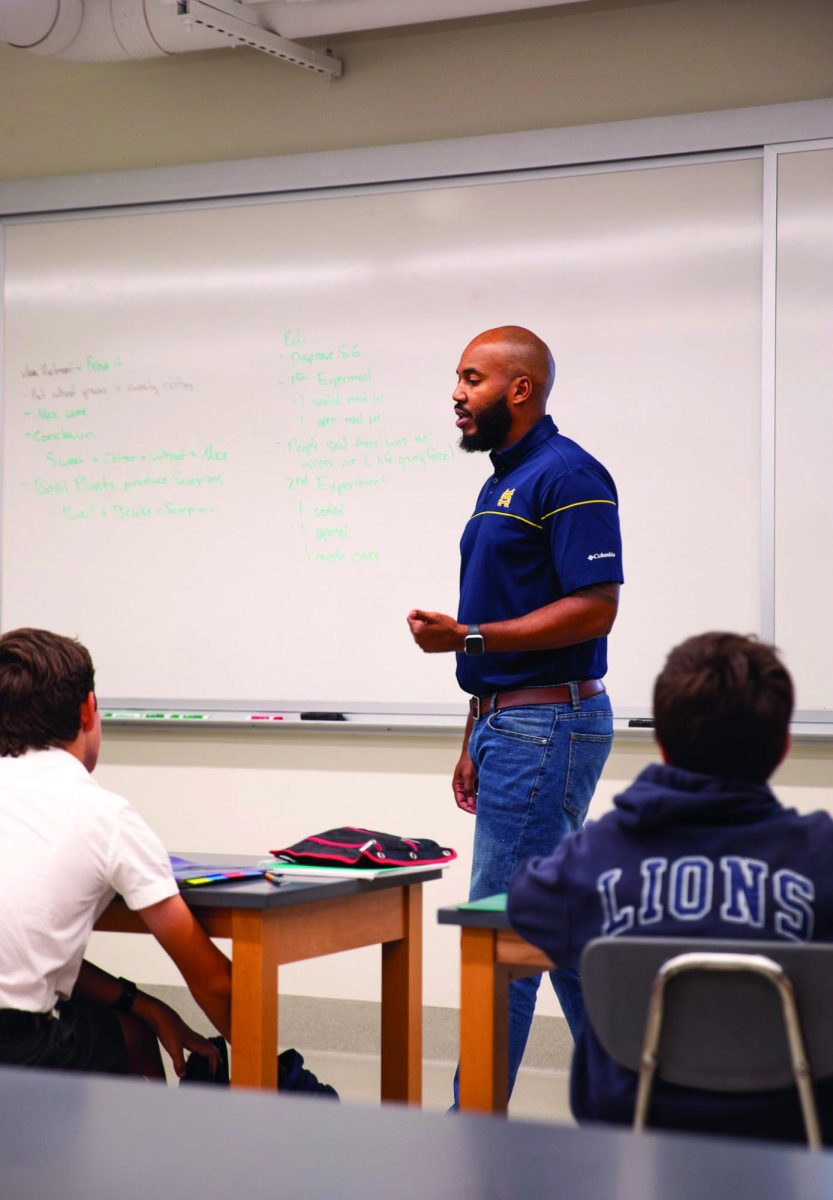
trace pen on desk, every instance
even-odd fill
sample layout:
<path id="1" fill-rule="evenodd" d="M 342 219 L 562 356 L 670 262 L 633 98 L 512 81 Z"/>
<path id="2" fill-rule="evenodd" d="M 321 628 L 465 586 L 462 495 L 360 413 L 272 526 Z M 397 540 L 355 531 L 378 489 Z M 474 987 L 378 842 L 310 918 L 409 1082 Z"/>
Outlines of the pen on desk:
<path id="1" fill-rule="evenodd" d="M 268 870 L 264 872 L 265 878 L 278 887 L 283 881 L 282 876 Z"/>

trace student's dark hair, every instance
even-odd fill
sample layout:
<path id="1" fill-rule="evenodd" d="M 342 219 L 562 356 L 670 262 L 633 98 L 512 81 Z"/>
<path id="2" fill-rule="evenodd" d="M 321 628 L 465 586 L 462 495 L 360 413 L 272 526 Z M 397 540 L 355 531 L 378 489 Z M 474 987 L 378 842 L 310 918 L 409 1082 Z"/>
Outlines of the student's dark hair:
<path id="1" fill-rule="evenodd" d="M 656 736 L 671 764 L 694 772 L 763 783 L 767 780 L 783 757 L 794 700 L 792 679 L 772 647 L 754 638 L 725 632 L 709 632 L 688 639 L 671 651 L 654 687 L 654 721 Z"/>
<path id="2" fill-rule="evenodd" d="M 80 729 L 80 706 L 94 688 L 94 669 L 88 650 L 76 640 L 41 629 L 21 628 L 0 636 L 0 757 L 16 757 L 28 750 L 63 745 L 74 741 Z"/>

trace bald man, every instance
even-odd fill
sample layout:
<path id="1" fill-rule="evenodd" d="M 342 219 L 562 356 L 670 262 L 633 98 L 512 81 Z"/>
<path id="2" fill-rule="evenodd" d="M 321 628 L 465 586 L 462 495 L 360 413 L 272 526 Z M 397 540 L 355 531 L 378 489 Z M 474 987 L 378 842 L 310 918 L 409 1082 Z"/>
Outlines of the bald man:
<path id="1" fill-rule="evenodd" d="M 545 411 L 556 368 L 548 346 L 532 332 L 515 325 L 480 333 L 465 349 L 459 363 L 453 399 L 462 450 L 489 453 L 493 468 L 462 535 L 460 599 L 457 618 L 424 609 L 413 609 L 407 617 L 414 640 L 425 653 L 456 652 L 458 684 L 470 697 L 470 713 L 452 785 L 457 807 L 476 816 L 470 899 L 506 891 L 518 863 L 533 855 L 549 855 L 563 838 L 581 826 L 612 743 L 612 708 L 602 680 L 607 668 L 606 641 L 617 612 L 619 585 L 623 582 L 617 492 L 608 470 L 577 444 L 562 435 Z M 510 990 L 509 1079 L 510 1093 L 522 1058 L 532 1020 L 540 976 L 513 982 Z M 575 971 L 552 971 L 552 982 L 574 1038 L 581 1028 L 584 1007 Z"/>

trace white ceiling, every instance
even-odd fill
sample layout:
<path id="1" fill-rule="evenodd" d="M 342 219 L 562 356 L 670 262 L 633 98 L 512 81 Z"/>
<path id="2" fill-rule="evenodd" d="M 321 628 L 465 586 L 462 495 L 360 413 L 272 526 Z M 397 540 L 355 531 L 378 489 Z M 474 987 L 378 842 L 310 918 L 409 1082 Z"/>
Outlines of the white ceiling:
<path id="1" fill-rule="evenodd" d="M 241 0 L 245 5 L 260 10 L 270 27 L 279 31 L 282 36 L 295 38 L 373 29 L 528 10 L 566 4 L 583 3 L 587 0 Z"/>

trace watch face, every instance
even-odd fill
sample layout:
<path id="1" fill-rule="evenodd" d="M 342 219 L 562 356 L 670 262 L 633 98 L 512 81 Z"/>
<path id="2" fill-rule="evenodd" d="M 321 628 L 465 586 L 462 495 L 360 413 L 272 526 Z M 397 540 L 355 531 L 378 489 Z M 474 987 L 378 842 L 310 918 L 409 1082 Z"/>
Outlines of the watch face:
<path id="1" fill-rule="evenodd" d="M 484 637 L 480 634 L 468 634 L 465 640 L 465 653 L 468 655 L 483 655 L 485 648 Z"/>

